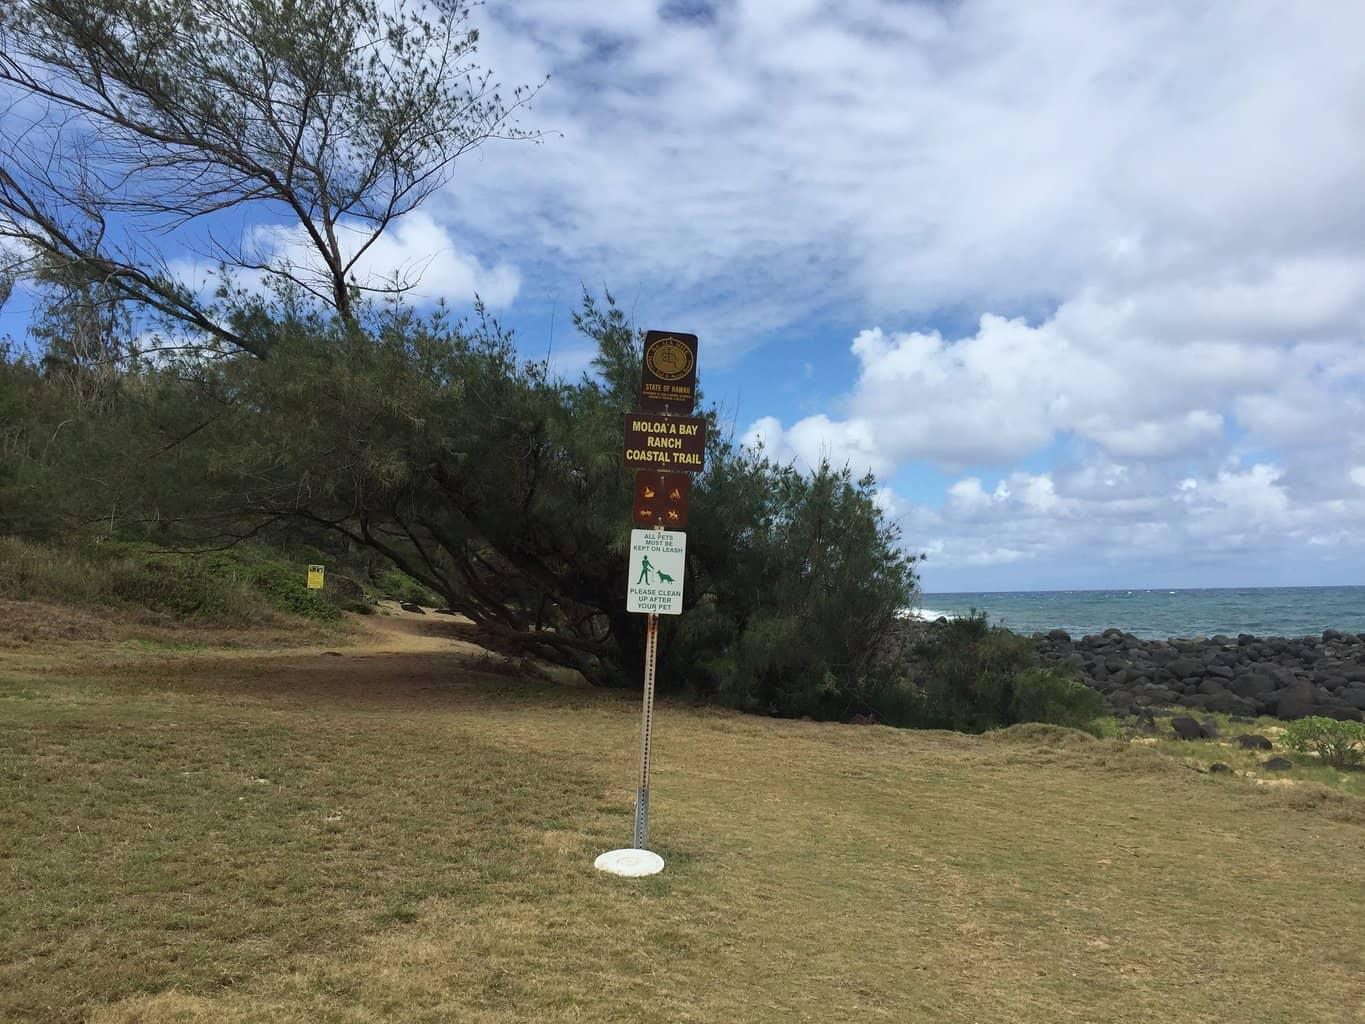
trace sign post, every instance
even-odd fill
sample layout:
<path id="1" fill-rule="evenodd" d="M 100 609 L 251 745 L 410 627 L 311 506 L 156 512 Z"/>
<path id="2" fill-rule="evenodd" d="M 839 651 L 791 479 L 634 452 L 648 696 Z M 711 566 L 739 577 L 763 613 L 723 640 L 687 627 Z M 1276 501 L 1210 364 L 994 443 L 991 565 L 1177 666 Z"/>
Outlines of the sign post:
<path id="1" fill-rule="evenodd" d="M 647 617 L 643 700 L 642 711 L 639 778 L 637 785 L 633 833 L 633 849 L 647 850 L 650 761 L 651 755 L 652 723 L 657 656 L 658 614 L 652 613 Z"/>
<path id="2" fill-rule="evenodd" d="M 660 614 L 681 615 L 685 564 L 687 508 L 691 474 L 703 470 L 707 421 L 690 415 L 695 401 L 697 336 L 650 330 L 646 335 L 643 355 L 641 411 L 626 416 L 624 465 L 637 470 L 632 516 L 636 525 L 650 528 L 632 530 L 627 595 L 627 612 L 646 614 L 646 625 L 639 772 L 637 780 L 632 848 L 608 851 L 597 858 L 594 866 L 609 873 L 629 877 L 653 875 L 663 870 L 664 861 L 647 847 L 652 733 Z"/>

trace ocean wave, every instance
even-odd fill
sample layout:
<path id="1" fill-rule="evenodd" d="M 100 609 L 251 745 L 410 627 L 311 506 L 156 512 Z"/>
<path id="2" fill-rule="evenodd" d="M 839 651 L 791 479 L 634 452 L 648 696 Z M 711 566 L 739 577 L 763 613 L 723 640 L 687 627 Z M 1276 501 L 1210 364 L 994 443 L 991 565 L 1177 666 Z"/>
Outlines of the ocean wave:
<path id="1" fill-rule="evenodd" d="M 953 613 L 929 608 L 913 608 L 905 609 L 902 614 L 906 617 L 914 618 L 926 621 L 933 621 L 939 618 L 954 619 L 959 617 Z"/>

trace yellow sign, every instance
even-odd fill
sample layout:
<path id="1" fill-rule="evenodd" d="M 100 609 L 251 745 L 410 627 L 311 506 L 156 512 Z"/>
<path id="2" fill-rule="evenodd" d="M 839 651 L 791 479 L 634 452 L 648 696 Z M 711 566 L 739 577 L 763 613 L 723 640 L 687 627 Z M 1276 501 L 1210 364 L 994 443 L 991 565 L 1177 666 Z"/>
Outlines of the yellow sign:
<path id="1" fill-rule="evenodd" d="M 324 586 L 324 567 L 321 565 L 309 565 L 307 573 L 307 589 L 322 589 Z"/>

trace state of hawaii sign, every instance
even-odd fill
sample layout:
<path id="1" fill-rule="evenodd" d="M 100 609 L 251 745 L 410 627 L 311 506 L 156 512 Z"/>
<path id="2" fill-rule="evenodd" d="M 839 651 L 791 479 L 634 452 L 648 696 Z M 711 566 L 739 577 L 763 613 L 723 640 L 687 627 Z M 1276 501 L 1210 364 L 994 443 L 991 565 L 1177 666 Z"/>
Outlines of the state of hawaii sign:
<path id="1" fill-rule="evenodd" d="M 644 341 L 641 391 L 640 395 L 641 407 L 645 411 L 684 415 L 691 412 L 695 403 L 698 340 L 695 335 L 682 332 L 648 331 Z"/>

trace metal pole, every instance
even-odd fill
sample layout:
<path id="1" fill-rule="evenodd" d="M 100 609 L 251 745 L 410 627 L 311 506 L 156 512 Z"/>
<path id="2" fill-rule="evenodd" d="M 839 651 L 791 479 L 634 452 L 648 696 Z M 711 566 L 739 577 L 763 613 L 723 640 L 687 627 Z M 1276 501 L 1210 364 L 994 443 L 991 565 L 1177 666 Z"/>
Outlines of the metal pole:
<path id="1" fill-rule="evenodd" d="M 648 614 L 647 621 L 641 736 L 640 772 L 637 787 L 633 841 L 633 849 L 646 849 L 648 821 L 649 785 L 653 705 L 654 700 L 658 629 L 658 614 Z"/>

